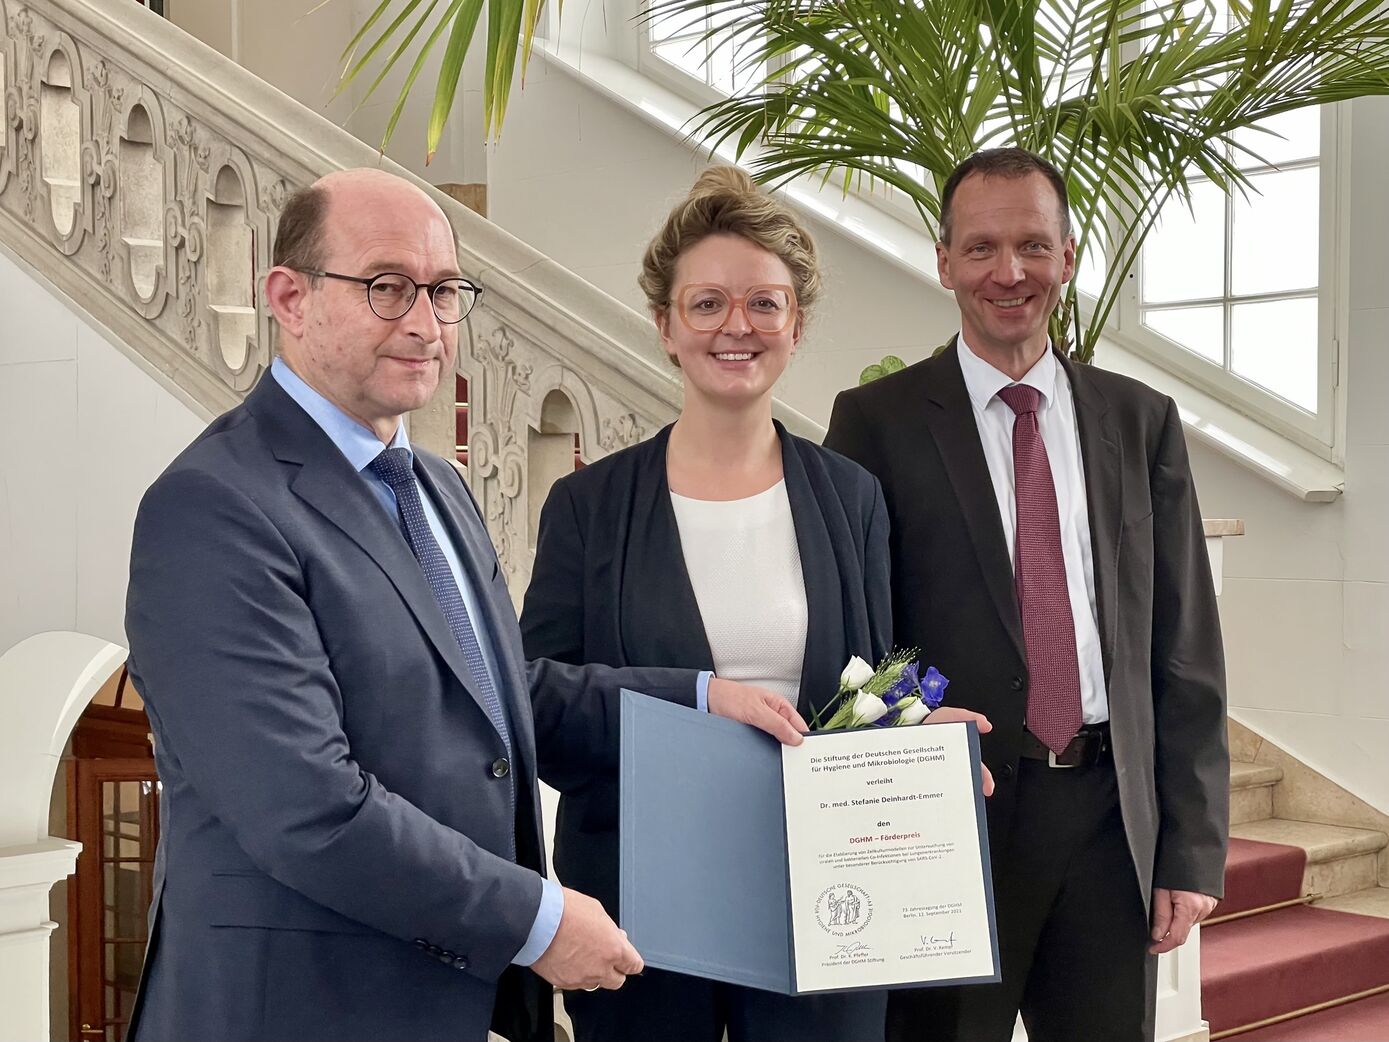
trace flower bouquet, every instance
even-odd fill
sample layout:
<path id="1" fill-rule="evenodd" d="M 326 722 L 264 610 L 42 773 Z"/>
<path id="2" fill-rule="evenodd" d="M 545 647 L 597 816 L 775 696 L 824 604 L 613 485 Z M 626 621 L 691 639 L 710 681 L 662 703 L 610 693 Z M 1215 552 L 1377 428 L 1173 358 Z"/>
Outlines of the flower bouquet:
<path id="1" fill-rule="evenodd" d="M 812 713 L 811 730 L 855 729 L 866 727 L 904 726 L 920 723 L 940 705 L 949 682 L 933 665 L 921 674 L 917 649 L 890 652 L 875 669 L 860 657 L 854 655 L 841 674 L 837 698 L 826 710 L 828 718 L 819 713 Z"/>

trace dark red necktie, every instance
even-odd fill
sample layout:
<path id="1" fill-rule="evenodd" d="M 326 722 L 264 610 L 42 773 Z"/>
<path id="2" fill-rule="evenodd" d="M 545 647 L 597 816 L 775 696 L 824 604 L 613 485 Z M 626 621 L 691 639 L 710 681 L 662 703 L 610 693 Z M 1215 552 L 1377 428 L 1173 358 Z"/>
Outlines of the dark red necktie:
<path id="1" fill-rule="evenodd" d="M 1014 412 L 1013 449 L 1016 512 L 1015 559 L 1015 585 L 1021 613 L 1029 680 L 1026 720 L 1027 729 L 1057 754 L 1063 751 L 1083 724 L 1077 648 L 1062 547 L 1057 496 L 1037 417 L 1041 394 L 1034 387 L 1014 385 L 999 390 L 998 395 Z"/>

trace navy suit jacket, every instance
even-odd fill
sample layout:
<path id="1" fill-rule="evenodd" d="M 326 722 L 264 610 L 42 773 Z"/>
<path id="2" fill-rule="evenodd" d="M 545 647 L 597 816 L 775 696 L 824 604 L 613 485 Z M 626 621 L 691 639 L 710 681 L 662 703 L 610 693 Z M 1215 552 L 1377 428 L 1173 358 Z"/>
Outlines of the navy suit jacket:
<path id="1" fill-rule="evenodd" d="M 681 666 L 713 671 L 713 658 L 685 563 L 666 477 L 667 427 L 649 440 L 612 455 L 557 482 L 542 510 L 535 563 L 521 618 L 527 654 L 573 663 L 600 663 L 610 666 Z M 892 635 L 887 512 L 877 480 L 850 460 L 789 433 L 777 422 L 785 479 L 806 589 L 808 628 L 798 708 L 807 719 L 835 698 L 839 675 L 852 654 L 876 663 L 890 647 Z M 595 895 L 616 916 L 618 895 L 618 781 L 619 735 L 615 726 L 596 731 L 573 718 L 573 703 L 536 688 L 533 697 L 541 778 L 561 791 L 554 852 L 556 871 L 566 884 Z"/>
<path id="2" fill-rule="evenodd" d="M 529 691 L 564 704 L 588 728 L 615 726 L 619 686 L 641 686 L 662 697 L 693 699 L 694 670 L 651 670 L 628 675 L 525 660 L 512 603 L 476 504 L 456 470 L 442 459 L 416 451 L 415 472 L 440 511 L 480 600 L 512 735 L 508 750 L 489 718 L 455 639 L 399 527 L 321 428 L 269 377 L 182 453 L 147 492 L 136 519 L 126 620 L 132 678 L 147 703 L 163 792 L 150 947 L 129 1037 L 147 1040 L 483 1040 L 492 1021 L 511 1038 L 547 1037 L 551 1021 L 548 985 L 509 963 L 524 944 L 539 906 L 544 866 Z"/>

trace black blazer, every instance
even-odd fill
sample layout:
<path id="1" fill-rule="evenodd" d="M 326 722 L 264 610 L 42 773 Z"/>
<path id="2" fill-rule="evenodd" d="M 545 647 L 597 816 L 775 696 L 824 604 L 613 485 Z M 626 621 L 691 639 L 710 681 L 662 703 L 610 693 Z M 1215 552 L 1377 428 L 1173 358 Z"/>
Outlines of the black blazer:
<path id="1" fill-rule="evenodd" d="M 714 670 L 712 655 L 685 564 L 666 477 L 667 426 L 652 439 L 609 456 L 555 483 L 541 514 L 536 558 L 521 620 L 526 657 L 615 666 L 659 665 Z M 833 700 L 841 670 L 853 653 L 876 663 L 891 645 L 890 588 L 887 515 L 879 483 L 857 464 L 786 431 L 778 422 L 785 478 L 806 588 L 808 628 L 798 709 L 807 717 Z M 572 719 L 573 703 L 538 690 L 533 702 L 540 776 L 561 792 L 554 861 L 565 883 L 598 897 L 616 916 L 619 741 L 615 727 L 596 734 Z"/>
<path id="2" fill-rule="evenodd" d="M 1145 902 L 1153 885 L 1221 895 L 1228 819 L 1225 680 L 1217 606 L 1181 422 L 1174 401 L 1135 380 L 1058 356 L 1073 390 L 1088 502 L 1100 637 L 1124 821 Z M 899 641 L 924 648 L 924 657 L 951 678 L 950 703 L 986 713 L 994 727 L 980 745 L 999 787 L 989 802 L 990 832 L 998 845 L 1011 818 L 1026 702 L 1027 676 L 1021 622 L 1000 514 L 954 343 L 939 355 L 858 389 L 840 393 L 825 443 L 866 466 L 882 483 L 891 522 L 894 622 Z"/>

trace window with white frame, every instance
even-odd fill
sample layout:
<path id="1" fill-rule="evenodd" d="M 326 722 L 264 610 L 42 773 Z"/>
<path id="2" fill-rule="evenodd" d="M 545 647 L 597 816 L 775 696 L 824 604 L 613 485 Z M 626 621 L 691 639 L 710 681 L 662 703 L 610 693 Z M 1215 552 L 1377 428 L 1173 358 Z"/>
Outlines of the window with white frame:
<path id="1" fill-rule="evenodd" d="M 1194 182 L 1190 208 L 1181 200 L 1168 201 L 1158 225 L 1145 244 L 1138 280 L 1136 321 L 1188 355 L 1184 361 L 1200 361 L 1310 418 L 1322 411 L 1328 387 L 1324 386 L 1322 300 L 1322 111 L 1303 109 L 1266 120 L 1261 131 L 1240 132 L 1236 140 L 1254 155 L 1235 152 L 1236 161 L 1248 177 L 1253 190 L 1228 195 L 1207 179 Z"/>
<path id="2" fill-rule="evenodd" d="M 765 76 L 766 63 L 754 63 L 747 59 L 755 46 L 747 37 L 735 41 L 727 25 L 737 14 L 740 4 L 732 1 L 726 5 L 706 7 L 696 15 L 666 12 L 644 17 L 641 22 L 644 39 L 643 56 L 655 61 L 642 60 L 643 71 L 656 72 L 659 78 L 669 80 L 672 73 L 679 79 L 693 79 L 718 95 L 730 95 L 756 88 Z M 701 101 L 713 100 L 714 95 L 700 97 Z"/>

